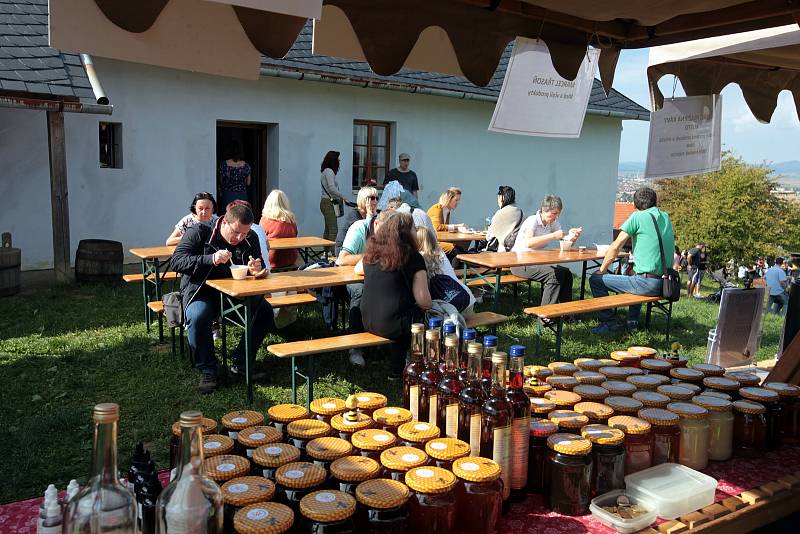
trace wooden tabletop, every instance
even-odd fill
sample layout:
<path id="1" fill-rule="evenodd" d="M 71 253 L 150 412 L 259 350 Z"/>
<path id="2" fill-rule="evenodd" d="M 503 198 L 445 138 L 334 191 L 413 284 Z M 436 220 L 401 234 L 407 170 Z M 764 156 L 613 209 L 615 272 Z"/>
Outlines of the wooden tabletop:
<path id="1" fill-rule="evenodd" d="M 271 250 L 281 250 L 303 248 L 309 248 L 318 247 L 322 248 L 335 246 L 335 242 L 317 237 L 296 237 L 294 238 L 276 238 L 268 240 L 268 245 Z"/>
<path id="2" fill-rule="evenodd" d="M 354 273 L 354 266 L 340 266 L 342 267 L 322 268 L 303 271 L 292 271 L 273 273 L 266 278 L 257 280 L 250 277 L 244 280 L 222 279 L 208 280 L 205 284 L 232 297 L 240 298 L 277 292 L 294 291 L 300 291 L 329 286 L 339 286 L 363 281 L 363 276 Z"/>
<path id="3" fill-rule="evenodd" d="M 572 250 L 563 252 L 557 249 L 538 249 L 533 251 L 519 252 L 486 252 L 475 254 L 461 254 L 456 257 L 465 263 L 493 269 L 523 266 L 545 265 L 593 260 L 602 260 L 604 255 L 598 254 L 596 249 L 587 249 L 583 252 Z M 620 258 L 626 254 L 620 254 Z"/>
<path id="4" fill-rule="evenodd" d="M 454 232 L 438 231 L 436 235 L 439 242 L 459 242 L 482 241 L 486 240 L 486 233 Z"/>
<path id="5" fill-rule="evenodd" d="M 133 255 L 145 260 L 162 259 L 171 257 L 176 247 L 174 246 L 154 246 L 156 247 L 134 248 L 128 250 Z"/>

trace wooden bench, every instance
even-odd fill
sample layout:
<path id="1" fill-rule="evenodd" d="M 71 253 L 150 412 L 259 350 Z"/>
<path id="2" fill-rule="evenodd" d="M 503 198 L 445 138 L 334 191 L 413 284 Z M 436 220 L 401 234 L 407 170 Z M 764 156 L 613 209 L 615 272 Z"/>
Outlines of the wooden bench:
<path id="1" fill-rule="evenodd" d="M 517 276 L 509 273 L 501 275 L 500 282 L 501 285 L 524 283 L 528 283 L 532 281 L 527 278 Z M 485 278 L 470 280 L 466 285 L 469 287 L 484 287 L 492 285 L 494 283 Z"/>
<path id="2" fill-rule="evenodd" d="M 123 282 L 129 283 L 142 282 L 144 277 L 140 272 L 136 274 L 126 274 L 122 276 Z M 162 281 L 172 281 L 176 280 L 180 278 L 180 273 L 169 271 L 164 273 L 160 277 Z M 148 280 L 151 281 L 154 279 L 152 274 L 148 276 Z"/>
<path id="3" fill-rule="evenodd" d="M 525 308 L 524 313 L 534 316 L 540 320 L 550 320 L 552 324 L 544 324 L 556 333 L 556 357 L 560 357 L 563 321 L 565 317 L 578 315 L 629 306 L 647 304 L 645 328 L 649 330 L 652 309 L 655 308 L 664 313 L 667 319 L 666 338 L 668 343 L 671 323 L 672 303 L 659 296 L 646 296 L 622 293 L 609 296 L 541 306 Z M 537 354 L 539 351 L 540 335 L 537 339 Z M 539 335 L 543 321 L 539 325 Z"/>

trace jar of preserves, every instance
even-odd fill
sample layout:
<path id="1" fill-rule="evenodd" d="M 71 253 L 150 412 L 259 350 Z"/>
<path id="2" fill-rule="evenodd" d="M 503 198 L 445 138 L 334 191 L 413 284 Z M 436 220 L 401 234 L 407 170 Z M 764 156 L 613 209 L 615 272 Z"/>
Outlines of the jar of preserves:
<path id="1" fill-rule="evenodd" d="M 602 382 L 606 381 L 606 377 L 600 373 L 595 371 L 586 371 L 582 370 L 577 372 L 572 376 L 578 381 L 579 385 L 592 385 L 599 386 Z"/>
<path id="2" fill-rule="evenodd" d="M 692 402 L 708 410 L 709 413 L 708 418 L 710 430 L 709 455 L 709 460 L 720 461 L 728 460 L 732 456 L 733 428 L 734 419 L 731 402 L 717 397 L 700 395 L 693 398 Z"/>
<path id="3" fill-rule="evenodd" d="M 338 432 L 338 437 L 347 441 L 351 441 L 351 437 L 354 432 L 374 427 L 374 422 L 370 416 L 359 412 L 344 412 L 346 413 L 334 415 L 329 422 L 333 429 Z"/>
<path id="4" fill-rule="evenodd" d="M 573 363 L 580 371 L 597 372 L 600 368 L 604 366 L 604 363 L 597 359 L 591 358 L 578 358 L 573 361 Z"/>
<path id="5" fill-rule="evenodd" d="M 601 402 L 610 395 L 609 391 L 597 385 L 584 384 L 580 384 L 573 389 L 573 393 L 579 395 L 583 401 L 594 401 Z"/>
<path id="6" fill-rule="evenodd" d="M 600 368 L 599 372 L 605 376 L 606 376 L 607 380 L 614 380 L 625 381 L 627 377 L 633 374 L 638 374 L 637 372 L 632 370 L 637 368 L 630 367 L 626 367 L 618 366 L 614 367 L 610 366 Z M 640 369 L 637 370 L 641 373 Z"/>
<path id="7" fill-rule="evenodd" d="M 643 403 L 631 397 L 610 396 L 605 399 L 604 403 L 613 409 L 616 415 L 631 415 L 635 416 L 643 407 Z"/>
<path id="8" fill-rule="evenodd" d="M 331 487 L 355 496 L 356 487 L 362 482 L 376 478 L 380 475 L 381 469 L 380 463 L 370 458 L 361 456 L 346 456 L 333 461 L 330 465 L 330 473 Z"/>
<path id="9" fill-rule="evenodd" d="M 270 407 L 266 412 L 270 420 L 270 425 L 282 432 L 284 441 L 287 437 L 286 425 L 291 422 L 296 420 L 308 418 L 310 414 L 308 410 L 303 406 L 295 404 L 279 404 Z"/>
<path id="10" fill-rule="evenodd" d="M 393 434 L 387 431 L 378 429 L 368 429 L 353 433 L 351 442 L 355 449 L 357 454 L 368 457 L 380 462 L 380 452 L 397 445 L 397 437 Z"/>
<path id="11" fill-rule="evenodd" d="M 383 451 L 380 458 L 384 471 L 382 476 L 399 481 L 404 481 L 406 472 L 411 469 L 417 467 L 426 466 L 429 462 L 429 456 L 423 451 L 415 447 L 401 446 L 397 446 Z"/>
<path id="12" fill-rule="evenodd" d="M 702 382 L 705 377 L 704 373 L 698 370 L 686 367 L 688 368 L 675 368 L 670 371 L 670 375 L 673 380 L 678 381 L 692 383 L 698 385 L 702 385 Z"/>
<path id="13" fill-rule="evenodd" d="M 544 399 L 553 403 L 557 409 L 571 409 L 574 405 L 582 400 L 580 396 L 573 392 L 562 390 L 558 390 L 556 389 L 544 394 Z"/>
<path id="14" fill-rule="evenodd" d="M 627 377 L 626 381 L 636 386 L 638 390 L 655 391 L 658 386 L 663 385 L 660 375 L 634 375 Z"/>
<path id="15" fill-rule="evenodd" d="M 637 391 L 632 396 L 632 398 L 642 403 L 644 407 L 664 408 L 671 402 L 671 399 L 665 395 L 654 391 Z"/>
<path id="16" fill-rule="evenodd" d="M 637 355 L 627 351 L 614 351 L 610 353 L 610 358 L 615 361 L 619 362 L 621 367 L 632 367 L 639 368 L 641 358 Z"/>
<path id="17" fill-rule="evenodd" d="M 560 361 L 552 362 L 546 367 L 549 369 L 556 375 L 561 376 L 572 376 L 579 369 L 573 364 L 568 362 Z"/>
<path id="18" fill-rule="evenodd" d="M 448 534 L 455 531 L 456 521 L 456 500 L 453 490 L 456 483 L 455 475 L 451 472 L 444 469 L 432 467 L 417 467 L 409 470 L 405 476 L 405 483 L 413 493 L 409 500 L 410 518 L 410 532 L 422 532 L 434 534 Z"/>
<path id="19" fill-rule="evenodd" d="M 739 382 L 730 378 L 714 376 L 710 376 L 703 379 L 703 386 L 709 390 L 724 393 L 730 396 L 732 400 L 736 400 L 739 398 L 738 391 L 740 386 Z"/>
<path id="20" fill-rule="evenodd" d="M 701 393 L 703 388 L 700 385 L 693 383 L 678 381 L 673 381 L 672 385 L 691 390 L 693 396 Z"/>
<path id="21" fill-rule="evenodd" d="M 256 426 L 249 427 L 238 432 L 237 440 L 248 458 L 252 458 L 254 450 L 261 446 L 282 441 L 283 435 L 279 430 L 272 426 Z"/>
<path id="22" fill-rule="evenodd" d="M 382 394 L 373 392 L 359 392 L 354 394 L 357 403 L 356 408 L 357 411 L 371 417 L 374 411 L 387 406 L 388 401 L 386 396 Z"/>
<path id="23" fill-rule="evenodd" d="M 327 473 L 325 469 L 318 465 L 307 462 L 294 462 L 283 465 L 275 471 L 276 492 L 275 500 L 287 505 L 295 511 L 299 511 L 299 504 L 302 498 L 309 494 L 322 488 L 326 481 Z"/>
<path id="24" fill-rule="evenodd" d="M 283 443 L 275 443 L 257 448 L 253 454 L 253 464 L 251 472 L 255 475 L 261 475 L 266 479 L 275 480 L 275 471 L 280 467 L 289 463 L 296 462 L 300 459 L 301 454 L 299 449 L 292 445 Z"/>
<path id="25" fill-rule="evenodd" d="M 353 446 L 349 441 L 334 437 L 322 437 L 309 441 L 306 446 L 306 451 L 307 459 L 329 471 L 331 463 L 337 459 L 351 455 L 353 451 Z"/>
<path id="26" fill-rule="evenodd" d="M 250 471 L 250 463 L 246 458 L 239 456 L 227 454 L 204 459 L 204 465 L 205 471 L 208 477 L 220 484 L 232 479 L 248 475 Z"/>
<path id="27" fill-rule="evenodd" d="M 625 377 L 621 380 L 608 380 L 600 385 L 609 392 L 611 396 L 630 396 L 639 389 L 634 385 L 625 381 Z"/>
<path id="28" fill-rule="evenodd" d="M 766 409 L 761 403 L 745 400 L 739 400 L 732 403 L 734 414 L 734 425 L 733 446 L 735 455 L 747 458 L 757 458 L 763 456 L 766 452 L 767 421 L 765 415 Z"/>
<path id="29" fill-rule="evenodd" d="M 275 534 L 281 534 L 290 530 L 294 523 L 294 511 L 286 505 L 272 502 L 265 502 L 247 506 L 236 512 L 234 519 L 234 524 L 235 532 L 239 534 L 262 534 L 266 533 Z"/>
<path id="30" fill-rule="evenodd" d="M 767 450 L 773 450 L 779 447 L 781 443 L 782 419 L 782 408 L 779 394 L 771 389 L 756 387 L 741 387 L 739 393 L 743 399 L 761 403 L 766 409 L 765 415 L 767 424 L 766 445 Z"/>
<path id="31" fill-rule="evenodd" d="M 679 426 L 680 418 L 677 414 L 665 409 L 659 408 L 646 408 L 639 411 L 638 417 L 646 421 L 651 424 L 654 445 L 653 452 L 653 466 L 665 463 L 678 463 L 681 431 Z"/>
<path id="32" fill-rule="evenodd" d="M 625 434 L 626 462 L 625 471 L 626 475 L 634 473 L 653 466 L 654 444 L 654 438 L 651 424 L 645 420 L 637 417 L 622 415 L 609 418 L 608 426 L 622 430 Z"/>
<path id="33" fill-rule="evenodd" d="M 593 463 L 592 479 L 591 486 L 592 496 L 601 495 L 613 490 L 625 488 L 625 460 L 624 433 L 620 430 L 603 425 L 587 425 L 581 429 L 581 435 L 592 443 L 592 450 L 591 454 Z"/>
<path id="34" fill-rule="evenodd" d="M 549 479 L 546 470 L 546 459 L 549 453 L 549 449 L 547 445 L 547 439 L 552 435 L 557 433 L 558 428 L 556 424 L 547 419 L 532 419 L 530 423 L 529 442 L 528 483 L 528 489 L 532 492 L 545 492 L 549 490 Z"/>
<path id="35" fill-rule="evenodd" d="M 336 490 L 319 490 L 306 495 L 299 501 L 299 509 L 305 532 L 314 533 L 350 533 L 355 532 L 355 525 L 353 517 L 356 509 L 356 500 L 352 495 Z"/>
<path id="36" fill-rule="evenodd" d="M 302 459 L 306 459 L 306 449 L 307 443 L 314 439 L 331 435 L 332 430 L 329 424 L 323 421 L 315 419 L 301 419 L 287 424 L 288 442 L 300 450 Z"/>
<path id="37" fill-rule="evenodd" d="M 741 371 L 734 371 L 736 372 L 725 373 L 723 376 L 727 378 L 735 380 L 739 383 L 740 387 L 757 387 L 760 383 L 761 379 L 755 374 L 747 372 Z"/>
<path id="38" fill-rule="evenodd" d="M 461 440 L 452 438 L 436 438 L 425 443 L 425 450 L 432 461 L 432 465 L 446 469 L 451 470 L 453 461 L 459 458 L 469 455 L 471 451 L 469 444 Z"/>
<path id="39" fill-rule="evenodd" d="M 170 457 L 169 465 L 170 471 L 174 468 L 179 457 L 179 450 L 181 438 L 181 432 L 180 421 L 176 421 L 171 427 L 172 435 L 170 442 Z M 203 417 L 202 420 L 202 434 L 204 438 L 208 436 L 210 435 L 214 435 L 217 430 L 217 422 L 211 418 Z M 208 452 L 204 450 L 205 457 L 208 457 Z M 233 447 L 233 443 L 231 441 L 231 448 Z M 204 443 L 206 442 L 205 438 Z"/>
<path id="40" fill-rule="evenodd" d="M 596 402 L 580 402 L 573 407 L 574 411 L 582 414 L 588 417 L 589 424 L 606 424 L 609 417 L 611 417 L 614 413 L 613 409 L 607 405 Z"/>
<path id="41" fill-rule="evenodd" d="M 556 410 L 549 413 L 548 418 L 558 426 L 558 431 L 562 433 L 568 433 L 580 435 L 580 429 L 584 426 L 589 424 L 589 419 L 586 415 L 570 410 Z"/>
<path id="42" fill-rule="evenodd" d="M 591 496 L 591 478 L 593 466 L 591 456 L 592 445 L 589 440 L 570 434 L 554 434 L 548 438 L 547 443 L 550 450 L 548 455 L 545 469 L 549 471 L 549 488 L 548 501 L 550 509 L 558 514 L 573 516 L 584 515 L 588 513 Z"/>
<path id="43" fill-rule="evenodd" d="M 567 392 L 571 391 L 579 384 L 577 380 L 573 376 L 557 375 L 546 378 L 546 383 L 552 387 L 555 390 L 567 391 Z"/>
<path id="44" fill-rule="evenodd" d="M 539 382 L 536 378 L 531 378 L 526 381 L 523 387 L 524 392 L 531 398 L 536 397 L 542 397 L 546 393 L 553 390 L 552 386 L 543 382 Z"/>
<path id="45" fill-rule="evenodd" d="M 331 419 L 334 415 L 340 414 L 347 410 L 347 408 L 344 400 L 338 398 L 328 397 L 324 397 L 311 401 L 310 408 L 314 419 L 325 422 L 329 424 Z"/>
<path id="46" fill-rule="evenodd" d="M 708 363 L 699 363 L 690 365 L 690 368 L 702 372 L 704 375 L 704 377 L 715 376 L 723 376 L 725 373 L 725 369 L 717 365 L 712 364 Z"/>
<path id="47" fill-rule="evenodd" d="M 356 488 L 356 499 L 361 506 L 356 511 L 356 531 L 360 533 L 405 534 L 408 530 L 409 512 L 407 504 L 411 494 L 407 486 L 401 482 L 388 479 L 374 479 L 360 483 Z"/>
<path id="48" fill-rule="evenodd" d="M 710 427 L 708 419 L 708 410 L 696 404 L 681 402 L 669 403 L 667 409 L 680 416 L 680 430 L 679 463 L 696 470 L 701 470 L 706 468 L 708 464 L 708 453 L 710 441 Z"/>
<path id="49" fill-rule="evenodd" d="M 234 445 L 234 441 L 227 436 L 219 434 L 211 434 L 207 435 L 203 435 L 203 446 L 204 458 L 208 458 L 225 454 L 229 454 L 233 451 Z"/>
<path id="50" fill-rule="evenodd" d="M 259 476 L 246 476 L 230 480 L 222 485 L 221 489 L 224 505 L 224 528 L 226 532 L 234 532 L 234 517 L 237 512 L 248 505 L 270 501 L 273 497 L 275 492 L 275 484 L 271 481 Z"/>
<path id="51" fill-rule="evenodd" d="M 537 365 L 529 365 L 524 367 L 524 375 L 527 377 L 532 377 L 536 379 L 541 382 L 545 382 L 546 378 L 554 374 L 552 370 L 545 366 Z"/>
<path id="52" fill-rule="evenodd" d="M 669 377 L 669 373 L 672 368 L 672 364 L 666 360 L 658 358 L 645 358 L 640 361 L 640 367 L 648 373 L 648 374 Z"/>
<path id="53" fill-rule="evenodd" d="M 800 440 L 800 387 L 790 384 L 778 382 L 769 382 L 764 385 L 765 388 L 775 391 L 779 394 L 782 411 L 781 420 L 782 418 L 782 442 L 789 444 L 797 444 Z"/>
<path id="54" fill-rule="evenodd" d="M 456 531 L 465 534 L 491 534 L 497 532 L 498 523 L 501 515 L 503 488 L 501 478 L 501 467 L 494 461 L 480 457 L 463 457 L 453 461 L 452 470 L 457 479 L 454 491 L 456 497 L 457 509 Z"/>
<path id="55" fill-rule="evenodd" d="M 413 421 L 399 426 L 397 434 L 401 441 L 401 445 L 425 450 L 425 443 L 440 436 L 440 429 L 435 425 L 430 423 L 414 422 Z"/>
<path id="56" fill-rule="evenodd" d="M 413 420 L 412 412 L 403 408 L 395 407 L 388 407 L 375 410 L 371 416 L 380 429 L 396 434 L 399 426 Z"/>
<path id="57" fill-rule="evenodd" d="M 626 351 L 637 356 L 641 359 L 651 359 L 657 357 L 657 352 L 654 348 L 650 347 L 640 346 L 631 346 Z"/>
<path id="58" fill-rule="evenodd" d="M 710 396 L 722 399 L 730 402 L 734 401 L 731 395 L 710 389 L 705 389 L 698 395 L 706 396 Z"/>
<path id="59" fill-rule="evenodd" d="M 263 425 L 265 420 L 264 415 L 259 412 L 251 410 L 238 410 L 224 415 L 221 420 L 222 425 L 225 434 L 233 440 L 236 441 L 238 433 L 242 429 L 253 426 L 259 426 Z M 244 453 L 244 451 L 239 449 L 236 442 L 233 449 L 238 453 Z"/>
<path id="60" fill-rule="evenodd" d="M 556 404 L 551 401 L 544 398 L 530 397 L 531 409 L 531 413 L 532 417 L 546 418 L 549 413 L 557 409 Z"/>
<path id="61" fill-rule="evenodd" d="M 656 389 L 657 392 L 667 396 L 673 401 L 689 401 L 694 395 L 692 390 L 679 386 L 668 384 L 660 386 Z"/>
<path id="62" fill-rule="evenodd" d="M 619 367 L 620 365 L 618 361 L 613 360 L 609 358 L 605 358 L 603 359 L 599 359 L 597 360 L 603 364 L 601 367 Z M 597 369 L 598 373 L 601 369 Z"/>

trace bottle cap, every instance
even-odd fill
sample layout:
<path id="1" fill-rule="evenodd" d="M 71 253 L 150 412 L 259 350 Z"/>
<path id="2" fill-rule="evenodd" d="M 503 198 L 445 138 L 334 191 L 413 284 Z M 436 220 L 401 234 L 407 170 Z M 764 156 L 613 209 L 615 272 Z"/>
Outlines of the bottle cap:
<path id="1" fill-rule="evenodd" d="M 449 321 L 445 321 L 443 324 L 442 330 L 444 334 L 451 334 L 456 332 L 456 325 L 453 323 Z"/>
<path id="2" fill-rule="evenodd" d="M 406 441 L 417 443 L 423 443 L 440 436 L 440 429 L 435 425 L 423 422 L 412 421 L 398 426 L 397 433 L 398 437 Z"/>
<path id="3" fill-rule="evenodd" d="M 499 351 L 497 351 L 492 353 L 492 355 L 491 360 L 493 364 L 505 364 L 507 361 L 507 353 Z"/>
<path id="4" fill-rule="evenodd" d="M 238 433 L 237 440 L 242 446 L 249 448 L 256 448 L 263 445 L 282 441 L 283 436 L 282 432 L 272 426 L 255 426 L 244 429 Z"/>
<path id="5" fill-rule="evenodd" d="M 326 523 L 342 521 L 352 516 L 355 511 L 356 505 L 356 501 L 354 497 L 347 493 L 336 490 L 326 490 L 316 491 L 304 496 L 299 503 L 299 509 L 301 514 L 312 521 Z"/>
<path id="6" fill-rule="evenodd" d="M 509 349 L 509 353 L 511 357 L 524 357 L 526 352 L 526 347 L 522 345 L 512 345 Z"/>
<path id="7" fill-rule="evenodd" d="M 458 478 L 472 482 L 484 483 L 496 480 L 501 476 L 501 466 L 492 460 L 486 458 L 469 456 L 471 457 L 463 457 L 458 459 L 453 462 L 452 471 Z"/>
<path id="8" fill-rule="evenodd" d="M 323 421 L 312 419 L 302 419 L 291 422 L 287 425 L 287 434 L 292 437 L 303 439 L 313 439 L 328 436 L 331 432 L 331 426 Z"/>
<path id="9" fill-rule="evenodd" d="M 443 319 L 440 317 L 430 317 L 428 323 L 428 327 L 431 328 L 441 328 L 443 323 Z"/>
<path id="10" fill-rule="evenodd" d="M 409 498 L 411 494 L 407 486 L 401 482 L 390 479 L 376 479 L 363 482 L 356 487 L 356 500 L 367 508 L 378 509 L 391 509 L 403 506 Z"/>
<path id="11" fill-rule="evenodd" d="M 306 446 L 306 451 L 308 456 L 313 459 L 323 461 L 332 461 L 352 454 L 353 447 L 351 443 L 343 439 L 336 437 L 323 437 L 314 439 L 308 442 Z"/>
<path id="12" fill-rule="evenodd" d="M 660 426 L 673 426 L 679 424 L 680 418 L 676 413 L 662 408 L 646 408 L 638 411 L 638 417 L 653 425 Z"/>
<path id="13" fill-rule="evenodd" d="M 405 476 L 405 483 L 413 490 L 420 493 L 431 494 L 439 494 L 448 492 L 455 486 L 456 478 L 452 472 L 438 467 L 427 466 L 413 468 L 408 471 Z"/>
<path id="14" fill-rule="evenodd" d="M 778 402 L 780 397 L 778 392 L 771 389 L 756 387 L 743 387 L 739 389 L 739 393 L 742 398 L 763 403 L 766 402 Z"/>
<path id="15" fill-rule="evenodd" d="M 331 463 L 330 468 L 331 473 L 337 480 L 348 482 L 362 482 L 377 477 L 381 468 L 380 464 L 372 458 L 361 456 L 346 456 L 335 460 Z"/>
<path id="16" fill-rule="evenodd" d="M 267 413 L 271 420 L 280 423 L 288 423 L 292 421 L 308 417 L 309 413 L 305 407 L 294 404 L 279 404 L 270 407 L 267 411 Z"/>
<path id="17" fill-rule="evenodd" d="M 278 468 L 275 473 L 275 481 L 279 484 L 287 488 L 296 489 L 306 489 L 318 486 L 325 481 L 327 474 L 325 468 L 319 465 L 308 462 L 293 462 L 284 465 Z"/>
<path id="18" fill-rule="evenodd" d="M 625 434 L 621 430 L 604 425 L 599 424 L 585 425 L 581 430 L 581 436 L 594 444 L 603 445 L 616 445 L 624 442 Z"/>
<path id="19" fill-rule="evenodd" d="M 472 340 L 476 339 L 477 335 L 477 331 L 473 329 L 468 328 L 463 331 L 463 338 L 465 341 Z"/>
<path id="20" fill-rule="evenodd" d="M 372 418 L 363 413 L 357 412 L 346 412 L 346 413 L 333 416 L 330 423 L 333 428 L 341 432 L 348 432 L 352 433 L 357 431 L 366 429 L 374 426 L 374 422 Z M 347 417 L 352 413 L 352 417 Z"/>
<path id="21" fill-rule="evenodd" d="M 233 440 L 227 436 L 219 434 L 211 434 L 207 435 L 203 435 L 203 451 L 205 459 L 222 454 L 227 454 L 231 452 L 234 446 Z"/>
<path id="22" fill-rule="evenodd" d="M 672 401 L 668 396 L 652 391 L 638 391 L 632 394 L 632 397 L 642 403 L 646 407 L 664 408 Z"/>
<path id="23" fill-rule="evenodd" d="M 441 335 L 440 331 L 438 330 L 428 330 L 425 332 L 425 336 L 426 340 L 431 341 L 435 341 L 440 339 Z"/>
<path id="24" fill-rule="evenodd" d="M 579 437 L 573 434 L 560 433 L 552 435 L 547 439 L 547 444 L 550 449 L 562 454 L 577 456 L 582 456 L 587 454 L 592 450 L 592 445 L 590 441 L 584 438 Z"/>
<path id="25" fill-rule="evenodd" d="M 108 423 L 117 421 L 119 418 L 119 406 L 114 403 L 102 403 L 94 406 L 93 413 L 93 420 L 97 423 Z"/>
<path id="26" fill-rule="evenodd" d="M 432 458 L 442 461 L 452 461 L 456 459 L 470 454 L 470 448 L 469 444 L 461 440 L 452 438 L 437 438 L 427 442 L 425 446 L 426 453 Z"/>
<path id="27" fill-rule="evenodd" d="M 311 401 L 310 406 L 311 412 L 320 415 L 334 415 L 343 412 L 347 409 L 345 403 L 342 399 L 329 397 L 324 397 Z"/>
<path id="28" fill-rule="evenodd" d="M 356 432 L 351 436 L 351 441 L 354 447 L 362 450 L 371 451 L 382 451 L 395 445 L 397 438 L 395 435 L 387 431 L 378 429 L 369 429 Z"/>
<path id="29" fill-rule="evenodd" d="M 414 333 L 420 333 L 424 332 L 425 328 L 424 324 L 422 323 L 413 323 L 411 326 L 411 332 Z"/>
<path id="30" fill-rule="evenodd" d="M 406 471 L 411 468 L 424 465 L 428 462 L 429 458 L 425 452 L 413 447 L 403 446 L 398 446 L 383 451 L 380 456 L 381 464 L 388 469 L 399 471 Z"/>
<path id="31" fill-rule="evenodd" d="M 619 429 L 627 434 L 636 435 L 645 434 L 651 431 L 651 424 L 646 420 L 631 416 L 624 415 L 620 416 L 614 416 L 608 419 L 608 426 Z"/>
<path id="32" fill-rule="evenodd" d="M 244 534 L 279 534 L 287 531 L 294 525 L 294 513 L 292 509 L 283 504 L 271 502 L 264 502 L 256 504 L 250 505 L 237 511 L 234 517 L 234 526 L 237 533 Z"/>
<path id="33" fill-rule="evenodd" d="M 682 418 L 687 419 L 702 419 L 708 416 L 708 410 L 705 408 L 697 404 L 684 402 L 673 402 L 668 405 L 667 409 L 677 414 Z"/>
<path id="34" fill-rule="evenodd" d="M 374 411 L 372 416 L 375 422 L 383 426 L 391 426 L 396 427 L 413 419 L 412 413 L 407 409 L 396 407 L 386 407 Z"/>
<path id="35" fill-rule="evenodd" d="M 566 376 L 572 376 L 579 369 L 571 363 L 563 361 L 551 362 L 547 367 L 557 375 Z"/>
<path id="36" fill-rule="evenodd" d="M 497 336 L 491 335 L 486 335 L 483 339 L 483 345 L 486 347 L 493 346 L 497 346 L 498 340 Z"/>
<path id="37" fill-rule="evenodd" d="M 266 445 L 257 448 L 253 453 L 253 460 L 257 465 L 268 468 L 276 468 L 289 463 L 299 460 L 301 453 L 299 449 L 292 445 L 284 443 L 276 443 L 272 444 Z"/>
<path id="38" fill-rule="evenodd" d="M 479 355 L 483 354 L 482 353 L 483 349 L 482 345 L 476 342 L 470 342 L 467 346 L 467 350 L 468 354 Z"/>
<path id="39" fill-rule="evenodd" d="M 248 505 L 271 500 L 275 493 L 275 483 L 263 477 L 257 476 L 245 476 L 232 479 L 224 483 L 221 488 L 223 499 L 225 503 L 240 508 Z"/>
<path id="40" fill-rule="evenodd" d="M 227 429 L 240 430 L 252 426 L 256 426 L 263 425 L 265 420 L 264 415 L 259 412 L 251 410 L 238 410 L 224 415 L 221 420 L 223 427 Z"/>
<path id="41" fill-rule="evenodd" d="M 449 336 L 445 338 L 444 343 L 445 347 L 458 347 L 459 343 L 459 341 L 457 337 L 453 336 Z"/>

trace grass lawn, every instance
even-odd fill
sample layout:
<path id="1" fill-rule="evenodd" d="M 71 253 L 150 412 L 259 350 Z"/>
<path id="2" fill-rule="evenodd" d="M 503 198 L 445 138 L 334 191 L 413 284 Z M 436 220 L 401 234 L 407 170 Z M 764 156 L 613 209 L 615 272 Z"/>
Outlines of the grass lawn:
<path id="1" fill-rule="evenodd" d="M 138 285 L 119 286 L 67 286 L 31 291 L 1 300 L 0 323 L 0 425 L 5 431 L 5 452 L 0 460 L 3 482 L 0 486 L 0 503 L 39 496 L 50 482 L 62 489 L 72 477 L 84 482 L 88 473 L 92 436 L 91 409 L 95 403 L 112 401 L 120 404 L 119 466 L 126 468 L 135 441 L 144 440 L 155 456 L 157 467 L 167 466 L 170 426 L 184 409 L 198 409 L 217 420 L 228 411 L 244 406 L 245 388 L 240 382 L 225 386 L 212 395 L 202 396 L 196 392 L 198 377 L 187 362 L 171 355 L 169 344 L 161 345 L 146 333 L 142 318 L 141 289 Z M 387 382 L 381 351 L 371 351 L 366 369 L 355 369 L 348 364 L 346 353 L 319 356 L 315 395 L 343 397 L 357 390 L 374 390 L 387 394 L 393 404 L 399 401 L 400 385 Z M 661 315 L 655 314 L 653 331 L 620 332 L 608 337 L 593 336 L 589 329 L 597 323 L 592 318 L 566 327 L 562 352 L 564 360 L 587 356 L 606 357 L 611 350 L 644 344 L 666 352 Z M 717 305 L 685 298 L 674 306 L 672 339 L 680 342 L 691 361 L 701 361 L 705 354 L 707 334 L 716 321 Z M 500 311 L 513 319 L 499 328 L 500 348 L 519 342 L 529 347 L 528 363 L 546 363 L 553 360 L 554 337 L 546 332 L 541 356 L 533 353 L 536 331 L 530 318 L 520 313 L 524 303 L 507 292 L 502 293 Z M 290 400 L 289 363 L 269 357 L 263 347 L 258 353 L 259 366 L 269 371 L 269 381 L 255 385 L 255 407 L 260 410 Z M 330 336 L 323 326 L 317 306 L 305 306 L 298 321 L 266 342 Z M 783 322 L 774 315 L 766 317 L 758 360 L 774 357 Z M 229 331 L 229 345 L 238 339 L 238 331 Z M 490 300 L 477 308 L 489 309 Z"/>

